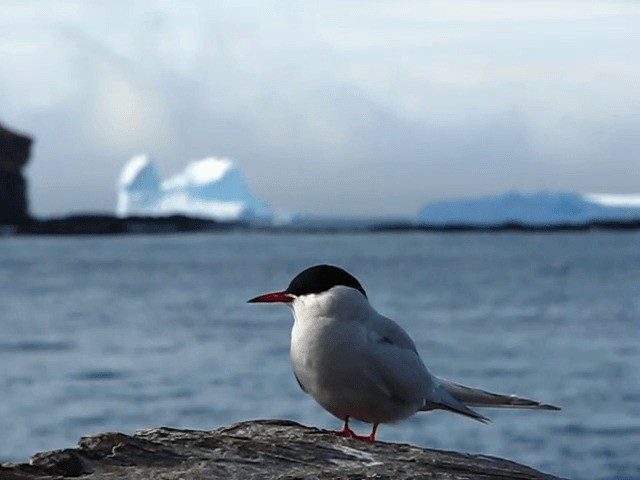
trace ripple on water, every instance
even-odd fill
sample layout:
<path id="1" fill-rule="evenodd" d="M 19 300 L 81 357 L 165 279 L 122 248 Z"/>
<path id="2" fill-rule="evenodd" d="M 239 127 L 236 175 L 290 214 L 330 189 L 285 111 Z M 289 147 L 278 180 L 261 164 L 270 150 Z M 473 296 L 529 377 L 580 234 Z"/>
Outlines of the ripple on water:
<path id="1" fill-rule="evenodd" d="M 23 340 L 25 341 L 4 342 L 0 342 L 0 353 L 15 353 L 19 352 L 32 353 L 47 353 L 56 352 L 71 351 L 75 349 L 75 343 L 68 341 L 55 341 L 33 340 Z"/>
<path id="2" fill-rule="evenodd" d="M 102 414 L 97 414 L 95 415 L 83 415 L 71 417 L 67 419 L 70 426 L 85 427 L 97 427 L 106 424 L 110 418 L 106 415 Z"/>
<path id="3" fill-rule="evenodd" d="M 75 380 L 92 381 L 119 380 L 118 379 L 126 378 L 129 374 L 127 372 L 112 370 L 87 370 L 71 375 L 71 378 Z"/>
<path id="4" fill-rule="evenodd" d="M 589 435 L 597 436 L 616 437 L 633 436 L 640 435 L 640 426 L 634 425 L 606 426 L 608 427 L 593 427 L 583 424 L 571 423 L 560 427 L 552 427 L 551 430 L 556 433 L 580 436 Z"/>

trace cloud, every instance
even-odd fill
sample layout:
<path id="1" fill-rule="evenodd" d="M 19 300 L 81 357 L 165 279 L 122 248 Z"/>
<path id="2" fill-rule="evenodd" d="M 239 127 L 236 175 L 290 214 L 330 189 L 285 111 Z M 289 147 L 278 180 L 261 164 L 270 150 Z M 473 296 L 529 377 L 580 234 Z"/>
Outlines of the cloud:
<path id="1" fill-rule="evenodd" d="M 29 170 L 34 210 L 41 214 L 91 208 L 112 209 L 115 203 L 114 185 L 120 168 L 130 156 L 145 151 L 155 156 L 162 171 L 179 171 L 188 160 L 211 155 L 228 156 L 240 162 L 255 191 L 281 209 L 321 213 L 413 213 L 426 199 L 520 188 L 588 189 L 617 192 L 640 184 L 640 173 L 634 168 L 640 140 L 628 133 L 637 129 L 640 94 L 635 86 L 640 75 L 640 42 L 634 34 L 640 14 L 638 4 L 618 2 L 570 2 L 488 1 L 480 8 L 476 2 L 322 3 L 263 2 L 258 4 L 160 3 L 137 2 L 95 4 L 71 0 L 55 7 L 15 0 L 0 6 L 0 61 L 5 67 L 0 74 L 2 120 L 37 135 L 36 156 Z M 76 194 L 56 197 L 57 187 Z"/>
<path id="2" fill-rule="evenodd" d="M 94 73 L 96 77 L 85 118 L 89 124 L 87 140 L 92 148 L 99 150 L 110 150 L 125 157 L 134 151 L 153 145 L 159 149 L 171 141 L 171 127 L 164 108 L 163 100 L 143 85 L 138 84 L 108 62 L 97 66 Z"/>

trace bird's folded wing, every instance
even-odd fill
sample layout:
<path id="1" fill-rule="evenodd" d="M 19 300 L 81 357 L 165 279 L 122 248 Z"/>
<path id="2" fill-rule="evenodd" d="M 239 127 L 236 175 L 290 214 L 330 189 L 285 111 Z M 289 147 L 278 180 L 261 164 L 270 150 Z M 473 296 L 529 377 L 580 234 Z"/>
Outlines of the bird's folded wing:
<path id="1" fill-rule="evenodd" d="M 395 402 L 410 405 L 421 405 L 424 401 L 426 393 L 434 388 L 431 376 L 418 355 L 414 350 L 393 343 L 385 337 L 369 345 L 362 363 L 365 375 L 374 384 L 387 396 Z"/>
<path id="2" fill-rule="evenodd" d="M 470 417 L 488 423 L 489 419 L 473 411 L 441 385 L 437 378 L 432 376 L 420 358 L 414 343 L 406 332 L 397 324 L 388 318 L 381 316 L 372 322 L 370 326 L 368 355 L 366 371 L 366 376 L 391 399 L 409 405 L 413 405 L 422 410 L 444 409 Z"/>
<path id="3" fill-rule="evenodd" d="M 416 347 L 412 339 L 397 323 L 390 319 L 379 314 L 377 317 L 371 319 L 369 327 L 369 339 L 370 343 L 389 343 L 399 348 L 408 350 L 418 355 Z"/>

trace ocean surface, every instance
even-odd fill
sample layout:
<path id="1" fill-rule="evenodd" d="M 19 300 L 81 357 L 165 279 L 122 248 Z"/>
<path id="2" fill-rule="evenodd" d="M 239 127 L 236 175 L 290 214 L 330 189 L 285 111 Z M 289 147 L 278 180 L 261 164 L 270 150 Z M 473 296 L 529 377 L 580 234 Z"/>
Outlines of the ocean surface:
<path id="1" fill-rule="evenodd" d="M 309 265 L 326 262 L 341 265 L 360 279 L 376 309 L 396 320 L 412 335 L 427 366 L 437 375 L 494 391 L 524 395 L 563 407 L 562 412 L 481 410 L 494 421 L 489 426 L 445 412 L 422 413 L 398 424 L 379 428 L 379 440 L 505 457 L 556 475 L 579 479 L 640 479 L 640 233 L 489 233 L 293 234 L 226 233 L 155 236 L 0 238 L 0 461 L 25 461 L 37 451 L 74 446 L 81 436 L 112 430 L 127 432 L 158 426 L 209 429 L 254 418 L 284 418 L 332 430 L 342 425 L 299 389 L 287 359 L 292 316 L 285 306 L 246 304 L 246 300 L 259 294 L 285 288 L 293 276 Z M 356 430 L 367 434 L 370 426 L 355 423 Z"/>

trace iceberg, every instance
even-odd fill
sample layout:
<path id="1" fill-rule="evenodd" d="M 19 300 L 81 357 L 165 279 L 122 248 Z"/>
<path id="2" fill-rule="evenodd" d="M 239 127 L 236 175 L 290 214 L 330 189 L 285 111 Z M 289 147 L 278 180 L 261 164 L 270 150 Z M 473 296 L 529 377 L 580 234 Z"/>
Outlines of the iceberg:
<path id="1" fill-rule="evenodd" d="M 516 192 L 483 197 L 437 201 L 426 205 L 418 214 L 417 219 L 418 223 L 439 226 L 449 225 L 496 226 L 512 223 L 530 226 L 578 225 L 596 221 L 619 221 L 640 220 L 640 195 L 588 194 L 544 191 L 529 194 Z"/>
<path id="2" fill-rule="evenodd" d="M 273 217 L 273 213 L 267 203 L 253 195 L 250 191 L 238 166 L 232 161 L 226 158 L 209 157 L 189 163 L 181 173 L 163 180 L 158 173 L 154 162 L 146 155 L 139 155 L 132 158 L 122 169 L 118 182 L 118 197 L 116 213 L 119 217 L 138 216 L 160 216 L 183 215 L 222 221 L 252 221 L 269 220 Z"/>

